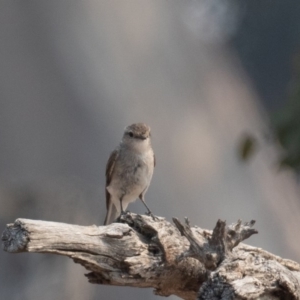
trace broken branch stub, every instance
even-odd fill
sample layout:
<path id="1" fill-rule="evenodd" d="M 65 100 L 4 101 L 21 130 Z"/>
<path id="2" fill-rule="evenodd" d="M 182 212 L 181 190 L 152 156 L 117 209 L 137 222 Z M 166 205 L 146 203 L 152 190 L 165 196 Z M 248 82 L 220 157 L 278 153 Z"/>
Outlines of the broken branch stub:
<path id="1" fill-rule="evenodd" d="M 201 235 L 199 239 L 199 234 L 195 234 L 195 231 L 192 230 L 188 221 L 184 225 L 177 219 L 173 217 L 173 221 L 181 234 L 187 238 L 190 243 L 190 248 L 178 257 L 179 262 L 183 257 L 191 257 L 195 258 L 204 264 L 205 268 L 209 270 L 213 270 L 231 253 L 232 249 L 238 245 L 241 242 L 252 235 L 258 233 L 258 231 L 252 228 L 256 221 L 251 221 L 251 222 L 242 224 L 241 220 L 238 220 L 238 222 L 227 227 L 225 221 L 218 220 L 216 225 L 212 233 L 202 230 L 200 233 Z"/>

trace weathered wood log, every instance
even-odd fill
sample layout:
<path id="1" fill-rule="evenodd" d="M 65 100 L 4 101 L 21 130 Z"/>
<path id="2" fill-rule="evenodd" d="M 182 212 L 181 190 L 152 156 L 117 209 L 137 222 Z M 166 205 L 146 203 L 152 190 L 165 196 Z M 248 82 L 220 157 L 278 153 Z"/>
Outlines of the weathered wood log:
<path id="1" fill-rule="evenodd" d="M 2 235 L 2 244 L 5 251 L 13 253 L 24 252 L 35 252 L 50 253 L 68 256 L 91 272 L 86 275 L 90 283 L 124 286 L 141 287 L 153 287 L 157 295 L 168 296 L 173 294 L 186 299 L 300 299 L 300 266 L 295 262 L 278 257 L 261 249 L 239 243 L 256 232 L 252 227 L 254 222 L 242 224 L 241 221 L 227 227 L 225 222 L 219 220 L 213 232 L 196 227 L 190 227 L 189 223 L 182 224 L 179 220 L 173 219 L 176 227 L 161 217 L 154 220 L 150 217 L 128 213 L 120 218 L 119 222 L 104 226 L 82 226 L 24 219 L 18 219 L 12 224 L 8 224 Z"/>

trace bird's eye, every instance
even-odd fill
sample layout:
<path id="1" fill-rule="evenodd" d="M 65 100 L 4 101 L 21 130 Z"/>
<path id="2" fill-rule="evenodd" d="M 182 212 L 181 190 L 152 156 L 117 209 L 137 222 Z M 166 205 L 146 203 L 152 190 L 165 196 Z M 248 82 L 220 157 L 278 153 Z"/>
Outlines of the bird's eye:
<path id="1" fill-rule="evenodd" d="M 130 137 L 133 137 L 133 133 L 131 132 L 128 133 Z"/>

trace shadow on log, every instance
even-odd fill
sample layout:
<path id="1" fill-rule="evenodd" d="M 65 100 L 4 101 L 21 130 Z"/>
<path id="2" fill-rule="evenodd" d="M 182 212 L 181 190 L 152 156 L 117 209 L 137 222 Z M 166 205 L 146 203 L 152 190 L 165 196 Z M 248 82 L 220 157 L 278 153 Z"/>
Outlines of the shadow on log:
<path id="1" fill-rule="evenodd" d="M 8 224 L 2 235 L 2 243 L 4 251 L 13 253 L 24 252 L 50 253 L 68 256 L 91 272 L 86 275 L 90 283 L 147 288 L 154 288 L 155 294 L 162 296 L 176 295 L 185 299 L 300 299 L 300 266 L 295 262 L 278 257 L 261 249 L 240 243 L 257 232 L 253 227 L 254 221 L 244 224 L 240 221 L 229 226 L 223 221 L 219 220 L 212 232 L 198 227 L 191 227 L 188 221 L 183 224 L 177 219 L 173 219 L 175 226 L 161 217 L 154 220 L 150 217 L 129 213 L 120 217 L 119 222 L 104 226 L 82 226 L 51 222 L 22 219 L 18 219 L 12 224 Z"/>

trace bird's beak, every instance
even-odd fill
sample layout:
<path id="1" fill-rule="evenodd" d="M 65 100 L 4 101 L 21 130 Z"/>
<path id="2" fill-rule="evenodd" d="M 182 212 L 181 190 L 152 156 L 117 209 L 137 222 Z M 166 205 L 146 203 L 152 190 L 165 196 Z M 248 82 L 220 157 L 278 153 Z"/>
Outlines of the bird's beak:
<path id="1" fill-rule="evenodd" d="M 135 138 L 137 138 L 141 140 L 146 140 L 148 136 L 146 135 L 140 135 Z"/>

